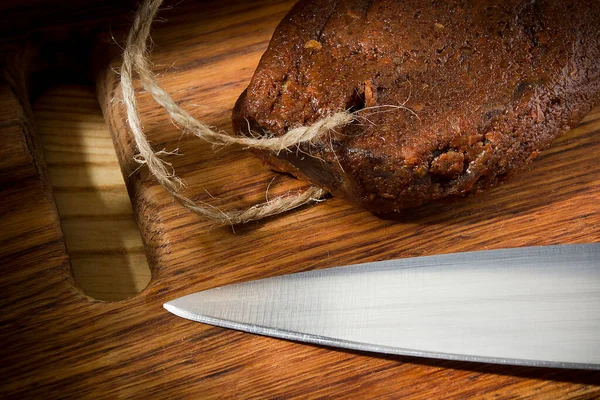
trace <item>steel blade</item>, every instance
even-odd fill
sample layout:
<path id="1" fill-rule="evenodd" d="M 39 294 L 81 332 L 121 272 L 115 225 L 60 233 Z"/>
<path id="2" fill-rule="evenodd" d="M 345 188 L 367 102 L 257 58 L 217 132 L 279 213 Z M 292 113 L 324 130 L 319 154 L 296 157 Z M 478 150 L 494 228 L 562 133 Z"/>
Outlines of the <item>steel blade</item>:
<path id="1" fill-rule="evenodd" d="M 550 246 L 461 253 L 385 261 L 299 273 L 225 286 L 181 297 L 164 305 L 168 311 L 187 319 L 258 334 L 325 345 L 368 351 L 424 357 L 523 365 L 600 369 L 600 243 L 595 244 Z"/>

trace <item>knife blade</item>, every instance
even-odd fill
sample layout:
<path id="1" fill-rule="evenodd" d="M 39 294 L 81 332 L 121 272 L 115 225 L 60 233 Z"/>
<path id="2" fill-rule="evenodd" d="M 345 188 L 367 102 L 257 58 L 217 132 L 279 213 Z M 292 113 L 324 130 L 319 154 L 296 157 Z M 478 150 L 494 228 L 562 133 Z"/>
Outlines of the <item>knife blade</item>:
<path id="1" fill-rule="evenodd" d="M 506 364 L 600 370 L 600 243 L 593 244 L 546 246 L 460 253 L 382 261 L 292 274 L 223 286 L 184 296 L 164 304 L 165 309 L 183 318 L 227 328 L 285 339 L 371 352 L 456 360 Z"/>

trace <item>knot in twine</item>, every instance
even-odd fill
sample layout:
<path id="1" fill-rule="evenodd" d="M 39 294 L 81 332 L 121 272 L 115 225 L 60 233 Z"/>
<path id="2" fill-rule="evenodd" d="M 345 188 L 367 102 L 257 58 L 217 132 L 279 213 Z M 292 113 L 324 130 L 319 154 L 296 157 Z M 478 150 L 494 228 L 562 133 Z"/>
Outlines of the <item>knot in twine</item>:
<path id="1" fill-rule="evenodd" d="M 277 153 L 321 136 L 334 129 L 345 126 L 354 120 L 353 115 L 347 112 L 341 112 L 322 118 L 310 126 L 294 128 L 280 137 L 266 138 L 235 137 L 221 131 L 216 131 L 194 118 L 186 111 L 177 105 L 169 95 L 158 83 L 150 68 L 148 43 L 150 36 L 150 27 L 163 0 L 145 0 L 138 9 L 129 32 L 123 56 L 123 62 L 120 73 L 123 102 L 126 108 L 128 124 L 134 136 L 139 154 L 134 158 L 137 162 L 147 165 L 150 172 L 158 182 L 162 186 L 187 209 L 215 222 L 234 225 L 261 219 L 288 211 L 297 207 L 320 200 L 327 192 L 319 187 L 313 186 L 303 192 L 277 197 L 242 210 L 222 210 L 215 206 L 202 202 L 197 203 L 179 192 L 184 183 L 173 172 L 170 164 L 158 157 L 166 152 L 154 152 L 143 131 L 137 107 L 133 83 L 134 71 L 139 76 L 143 89 L 150 93 L 156 102 L 165 109 L 175 123 L 183 128 L 183 132 L 190 132 L 213 145 L 222 146 L 230 144 L 237 144 L 250 148 L 273 151 Z"/>

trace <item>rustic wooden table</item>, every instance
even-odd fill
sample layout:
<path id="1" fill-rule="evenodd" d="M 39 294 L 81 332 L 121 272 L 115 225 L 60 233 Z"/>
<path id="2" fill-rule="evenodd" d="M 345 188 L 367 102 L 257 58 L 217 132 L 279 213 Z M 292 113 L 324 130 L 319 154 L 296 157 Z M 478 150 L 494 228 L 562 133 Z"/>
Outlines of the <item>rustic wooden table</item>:
<path id="1" fill-rule="evenodd" d="M 10 68 L 32 58 L 11 56 L 6 78 L 0 86 L 0 222 L 1 305 L 0 394 L 9 397 L 69 397 L 318 398 L 478 397 L 487 398 L 600 398 L 599 372 L 503 366 L 398 357 L 339 350 L 251 335 L 195 323 L 172 316 L 163 310 L 162 303 L 175 297 L 224 284 L 294 272 L 376 260 L 503 247 L 600 241 L 600 163 L 600 108 L 593 110 L 580 125 L 565 134 L 524 172 L 489 193 L 452 204 L 434 205 L 390 219 L 382 219 L 335 198 L 275 218 L 234 228 L 216 226 L 182 209 L 132 160 L 135 153 L 119 99 L 118 75 L 100 60 L 119 48 L 98 28 L 94 53 L 96 93 L 115 146 L 117 159 L 110 155 L 110 144 L 99 130 L 99 115 L 86 86 L 63 87 L 39 96 L 37 74 L 28 88 L 19 72 L 36 69 Z M 152 60 L 164 86 L 183 107 L 210 124 L 230 132 L 230 110 L 246 85 L 274 29 L 293 1 L 262 1 L 240 4 L 233 1 L 180 4 L 160 14 L 167 20 L 156 24 Z M 139 93 L 139 106 L 146 131 L 155 149 L 179 150 L 179 155 L 167 158 L 188 184 L 186 195 L 226 208 L 240 207 L 263 199 L 268 186 L 271 195 L 305 187 L 303 183 L 270 171 L 243 149 L 231 147 L 214 152 L 208 144 L 182 134 L 146 94 Z M 102 270 L 140 264 L 145 253 L 153 276 L 144 291 L 120 302 L 103 302 L 85 295 L 72 276 L 95 274 L 89 282 L 104 282 Z M 147 280 L 142 266 L 135 279 L 117 290 L 118 297 L 139 290 Z M 109 165 L 119 162 L 132 205 L 118 188 L 120 176 Z M 97 297 L 112 296 L 110 286 L 93 292 L 97 284 L 82 288 Z M 73 139 L 75 130 L 88 132 L 87 139 Z M 113 25 L 112 36 L 119 42 L 124 34 Z M 32 101 L 38 121 L 36 126 L 28 103 Z M 142 238 L 134 236 L 133 214 Z M 92 155 L 82 156 L 82 148 L 88 147 Z M 91 262 L 101 266 L 86 271 Z"/>

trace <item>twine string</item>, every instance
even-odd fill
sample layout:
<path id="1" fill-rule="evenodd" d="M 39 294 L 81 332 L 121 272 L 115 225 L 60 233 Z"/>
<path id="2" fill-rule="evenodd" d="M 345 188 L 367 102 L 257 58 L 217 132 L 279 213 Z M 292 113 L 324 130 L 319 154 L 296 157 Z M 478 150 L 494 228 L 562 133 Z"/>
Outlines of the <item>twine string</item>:
<path id="1" fill-rule="evenodd" d="M 204 202 L 196 202 L 180 193 L 183 181 L 176 176 L 169 163 L 160 158 L 159 154 L 153 150 L 144 133 L 138 112 L 133 82 L 134 72 L 138 75 L 144 90 L 150 93 L 155 101 L 166 111 L 174 122 L 186 132 L 190 132 L 211 144 L 221 146 L 236 144 L 251 148 L 272 151 L 277 153 L 324 135 L 333 130 L 347 125 L 354 120 L 354 116 L 347 112 L 339 112 L 323 118 L 309 126 L 294 128 L 279 137 L 237 137 L 215 130 L 191 116 L 188 112 L 181 108 L 159 84 L 150 67 L 148 43 L 150 38 L 150 28 L 163 0 L 145 0 L 137 10 L 126 42 L 121 69 L 121 85 L 123 100 L 126 110 L 128 124 L 134 137 L 139 154 L 134 158 L 137 162 L 147 165 L 150 172 L 161 186 L 187 209 L 215 222 L 234 225 L 261 219 L 286 212 L 300 206 L 320 200 L 327 192 L 319 187 L 313 186 L 300 193 L 283 195 L 241 210 L 224 210 Z"/>

